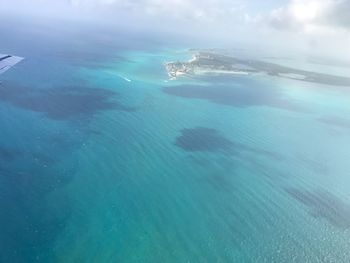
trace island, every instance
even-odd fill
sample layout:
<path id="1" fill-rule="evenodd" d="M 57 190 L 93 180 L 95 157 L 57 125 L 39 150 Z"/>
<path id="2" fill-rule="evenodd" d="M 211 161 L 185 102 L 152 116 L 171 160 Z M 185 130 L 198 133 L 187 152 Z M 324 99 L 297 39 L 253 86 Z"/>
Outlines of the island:
<path id="1" fill-rule="evenodd" d="M 173 80 L 183 76 L 196 76 L 212 74 L 213 75 L 227 74 L 238 75 L 261 74 L 266 74 L 271 76 L 296 80 L 301 81 L 316 83 L 334 86 L 345 86 L 350 87 L 350 77 L 339 76 L 293 68 L 261 60 L 237 58 L 232 56 L 220 54 L 213 51 L 199 51 L 194 54 L 190 60 L 184 62 L 178 61 L 165 63 L 166 70 L 171 80 Z"/>

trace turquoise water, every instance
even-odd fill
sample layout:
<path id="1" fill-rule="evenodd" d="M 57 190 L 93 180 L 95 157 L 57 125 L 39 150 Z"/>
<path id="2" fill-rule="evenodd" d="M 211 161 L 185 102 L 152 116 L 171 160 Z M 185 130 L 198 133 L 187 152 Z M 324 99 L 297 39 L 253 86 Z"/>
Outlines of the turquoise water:
<path id="1" fill-rule="evenodd" d="M 327 86 L 260 75 L 184 79 L 169 81 L 163 66 L 164 61 L 190 58 L 190 54 L 179 48 L 164 48 L 164 44 L 143 42 L 134 46 L 116 41 L 116 45 L 99 51 L 97 43 L 83 45 L 67 40 L 68 45 L 49 44 L 44 48 L 9 45 L 2 48 L 26 57 L 25 61 L 1 77 L 3 82 L 0 87 L 0 227 L 0 262 L 349 262 L 350 256 L 350 149 L 350 100 L 348 88 Z"/>

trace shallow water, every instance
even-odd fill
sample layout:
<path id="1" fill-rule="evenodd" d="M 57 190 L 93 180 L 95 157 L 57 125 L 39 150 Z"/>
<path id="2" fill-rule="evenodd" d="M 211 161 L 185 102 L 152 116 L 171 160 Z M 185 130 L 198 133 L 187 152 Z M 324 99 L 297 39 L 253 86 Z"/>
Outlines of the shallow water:
<path id="1" fill-rule="evenodd" d="M 350 258 L 350 166 L 348 162 L 350 137 L 350 97 L 347 89 L 261 75 L 200 78 L 168 81 L 162 62 L 185 58 L 188 54 L 158 45 L 128 47 L 117 42 L 116 47 L 101 51 L 93 44 L 76 49 L 58 45 L 42 54 L 36 47 L 11 47 L 26 56 L 26 60 L 3 76 L 0 88 L 0 226 L 0 262 L 348 262 Z"/>

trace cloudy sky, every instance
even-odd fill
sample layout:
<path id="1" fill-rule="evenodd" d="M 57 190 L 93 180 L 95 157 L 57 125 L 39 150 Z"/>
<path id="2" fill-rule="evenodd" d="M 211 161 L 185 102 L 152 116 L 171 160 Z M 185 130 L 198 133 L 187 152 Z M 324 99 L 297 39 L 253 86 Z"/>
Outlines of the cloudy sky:
<path id="1" fill-rule="evenodd" d="M 253 41 L 269 40 L 280 45 L 284 41 L 288 43 L 302 43 L 312 49 L 345 51 L 350 45 L 350 0 L 231 0 L 0 0 L 0 13 L 21 17 L 30 16 L 45 19 L 59 18 L 86 21 L 97 21 L 112 25 L 128 25 L 136 27 L 151 27 L 162 30 L 198 32 L 209 37 L 220 35 L 222 39 L 230 39 L 238 36 L 247 38 Z"/>

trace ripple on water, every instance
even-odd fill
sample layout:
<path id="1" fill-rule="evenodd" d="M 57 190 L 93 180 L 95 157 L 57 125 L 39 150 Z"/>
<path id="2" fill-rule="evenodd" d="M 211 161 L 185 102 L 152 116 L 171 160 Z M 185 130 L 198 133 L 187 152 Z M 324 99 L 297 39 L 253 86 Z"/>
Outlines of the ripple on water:
<path id="1" fill-rule="evenodd" d="M 52 138 L 52 134 L 47 134 L 45 128 L 40 139 L 30 136 L 32 131 L 28 129 L 27 134 L 15 133 L 7 139 L 12 145 L 0 145 L 0 224 L 2 228 L 0 239 L 0 262 L 46 262 L 44 258 L 38 258 L 41 256 L 47 259 L 52 251 L 53 242 L 66 226 L 71 212 L 71 203 L 65 193 L 64 189 L 73 179 L 76 172 L 76 159 L 71 157 L 72 150 L 79 146 L 82 134 L 77 135 L 70 132 L 60 134 Z M 19 144 L 21 136 L 26 137 L 26 144 Z"/>

